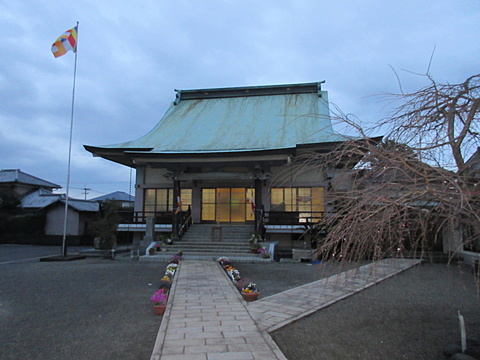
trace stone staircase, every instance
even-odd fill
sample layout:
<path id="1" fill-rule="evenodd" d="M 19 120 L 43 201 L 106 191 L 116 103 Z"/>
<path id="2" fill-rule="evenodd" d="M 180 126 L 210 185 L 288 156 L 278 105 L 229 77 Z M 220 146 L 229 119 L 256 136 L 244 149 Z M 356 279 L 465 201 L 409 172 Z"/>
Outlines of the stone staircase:
<path id="1" fill-rule="evenodd" d="M 221 243 L 238 243 L 247 244 L 253 230 L 253 225 L 226 225 L 198 224 L 193 224 L 188 230 L 181 241 L 184 242 L 212 242 L 212 228 L 214 228 L 214 242 L 219 242 L 219 231 L 218 227 L 220 227 L 222 231 L 222 236 Z"/>
<path id="2" fill-rule="evenodd" d="M 222 256 L 228 257 L 231 262 L 268 262 L 272 260 L 268 259 L 263 259 L 259 255 L 251 253 L 250 248 L 249 239 L 253 230 L 253 225 L 220 225 L 222 234 L 220 242 L 219 235 L 219 230 L 217 225 L 207 224 L 194 224 L 188 230 L 182 239 L 167 247 L 167 252 L 159 252 L 154 255 L 147 255 L 139 257 L 141 261 L 167 261 L 176 253 L 181 250 L 184 254 L 184 259 L 199 260 L 215 260 Z M 212 239 L 212 226 L 214 229 L 214 235 Z"/>

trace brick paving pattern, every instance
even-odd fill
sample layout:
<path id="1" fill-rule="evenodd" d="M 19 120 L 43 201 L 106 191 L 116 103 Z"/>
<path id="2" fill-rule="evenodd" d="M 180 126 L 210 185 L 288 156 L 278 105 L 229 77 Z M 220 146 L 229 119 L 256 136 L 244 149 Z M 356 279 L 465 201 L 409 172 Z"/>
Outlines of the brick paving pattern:
<path id="1" fill-rule="evenodd" d="M 419 263 L 421 260 L 399 260 L 387 259 L 339 274 L 249 303 L 245 302 L 223 270 L 216 262 L 187 260 L 182 261 L 176 274 L 167 305 L 156 341 L 151 360 L 209 360 L 224 359 L 227 352 L 229 360 L 260 359 L 265 360 L 286 358 L 269 335 L 270 332 L 381 281 Z"/>
<path id="2" fill-rule="evenodd" d="M 164 315 L 151 360 L 194 360 L 198 359 L 205 360 L 224 359 L 227 352 L 229 360 L 258 359 L 286 359 L 268 333 L 259 329 L 246 309 L 246 303 L 219 265 L 215 262 L 197 261 L 182 261 L 175 278 Z"/>

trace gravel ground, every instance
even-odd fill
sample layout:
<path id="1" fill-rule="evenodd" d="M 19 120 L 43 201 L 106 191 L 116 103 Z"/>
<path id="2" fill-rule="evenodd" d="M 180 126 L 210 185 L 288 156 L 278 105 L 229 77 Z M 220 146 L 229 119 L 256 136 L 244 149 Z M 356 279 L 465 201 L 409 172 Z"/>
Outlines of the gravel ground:
<path id="1" fill-rule="evenodd" d="M 89 360 L 94 359 L 119 360 L 144 360 L 150 357 L 162 318 L 153 314 L 153 309 L 149 299 L 165 271 L 166 263 L 147 263 L 91 259 L 68 262 L 33 262 L 6 264 L 0 265 L 0 360 L 28 359 L 49 360 Z"/>
<path id="2" fill-rule="evenodd" d="M 449 359 L 442 354 L 446 344 L 459 343 L 460 337 L 458 310 L 464 316 L 467 330 L 467 337 L 480 339 L 480 297 L 471 270 L 452 265 L 438 264 L 422 264 L 374 286 L 282 328 L 271 334 L 274 339 L 289 360 L 329 359 L 391 359 Z M 256 264 L 240 264 L 236 266 L 242 275 L 255 281 L 263 297 L 284 289 L 300 285 L 305 282 L 314 281 L 328 274 L 337 272 L 335 265 L 327 264 L 314 265 L 277 263 L 272 265 Z"/>
<path id="3" fill-rule="evenodd" d="M 260 297 L 265 297 L 327 277 L 362 265 L 364 263 L 341 263 L 314 265 L 309 263 L 299 262 L 289 263 L 272 262 L 268 263 L 258 263 L 254 264 L 248 263 L 231 264 L 240 271 L 242 278 L 247 278 L 256 284 L 260 293 Z"/>
<path id="4" fill-rule="evenodd" d="M 55 263 L 34 261 L 0 264 L 0 358 L 8 360 L 19 359 L 79 360 L 98 359 L 145 360 L 150 356 L 162 317 L 153 315 L 149 299 L 165 270 L 166 263 L 137 262 L 118 255 L 117 260 L 91 259 Z M 328 359 L 445 359 L 442 353 L 445 344 L 458 342 L 459 336 L 457 310 L 464 314 L 468 337 L 480 337 L 480 299 L 471 272 L 454 266 L 424 264 L 412 269 L 284 327 L 271 334 L 289 360 Z M 263 297 L 319 279 L 359 265 L 287 263 L 248 264 L 235 264 L 243 277 L 247 277 L 257 283 Z"/>

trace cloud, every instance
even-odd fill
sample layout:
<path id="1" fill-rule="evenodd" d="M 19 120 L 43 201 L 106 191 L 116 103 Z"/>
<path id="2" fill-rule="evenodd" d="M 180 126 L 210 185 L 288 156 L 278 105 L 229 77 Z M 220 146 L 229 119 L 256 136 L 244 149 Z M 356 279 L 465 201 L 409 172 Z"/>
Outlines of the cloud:
<path id="1" fill-rule="evenodd" d="M 314 0 L 282 1 L 275 0 L 253 1 L 214 0 L 199 2 L 181 0 L 173 2 L 146 0 L 134 2 L 121 0 L 111 3 L 90 0 L 66 4 L 60 0 L 6 2 L 0 15 L 0 98 L 0 151 L 5 154 L 0 162 L 0 168 L 18 168 L 53 182 L 65 182 L 71 106 L 74 57 L 73 52 L 54 60 L 49 48 L 56 38 L 80 21 L 72 151 L 72 183 L 77 187 L 87 187 L 108 192 L 129 186 L 130 169 L 92 156 L 83 149 L 83 144 L 102 145 L 137 139 L 154 127 L 175 97 L 174 89 L 186 89 L 326 81 L 323 88 L 329 92 L 329 99 L 347 113 L 353 113 L 365 122 L 375 121 L 387 114 L 390 108 L 375 95 L 398 91 L 397 74 L 405 91 L 413 91 L 425 85 L 425 79 L 412 73 L 425 74 L 435 48 L 429 71 L 440 82 L 458 82 L 478 71 L 479 48 L 477 38 L 479 32 L 480 2 L 439 0 L 393 2 L 380 0 L 330 2 Z"/>

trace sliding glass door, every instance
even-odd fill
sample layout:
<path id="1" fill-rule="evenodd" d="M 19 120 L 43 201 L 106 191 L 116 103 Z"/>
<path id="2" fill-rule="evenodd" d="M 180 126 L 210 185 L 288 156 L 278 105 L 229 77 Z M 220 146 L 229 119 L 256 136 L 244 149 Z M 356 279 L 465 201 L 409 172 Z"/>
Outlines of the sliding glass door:
<path id="1" fill-rule="evenodd" d="M 254 189 L 244 188 L 204 188 L 202 191 L 202 221 L 209 222 L 239 222 L 254 221 L 254 200 L 255 194 Z"/>

